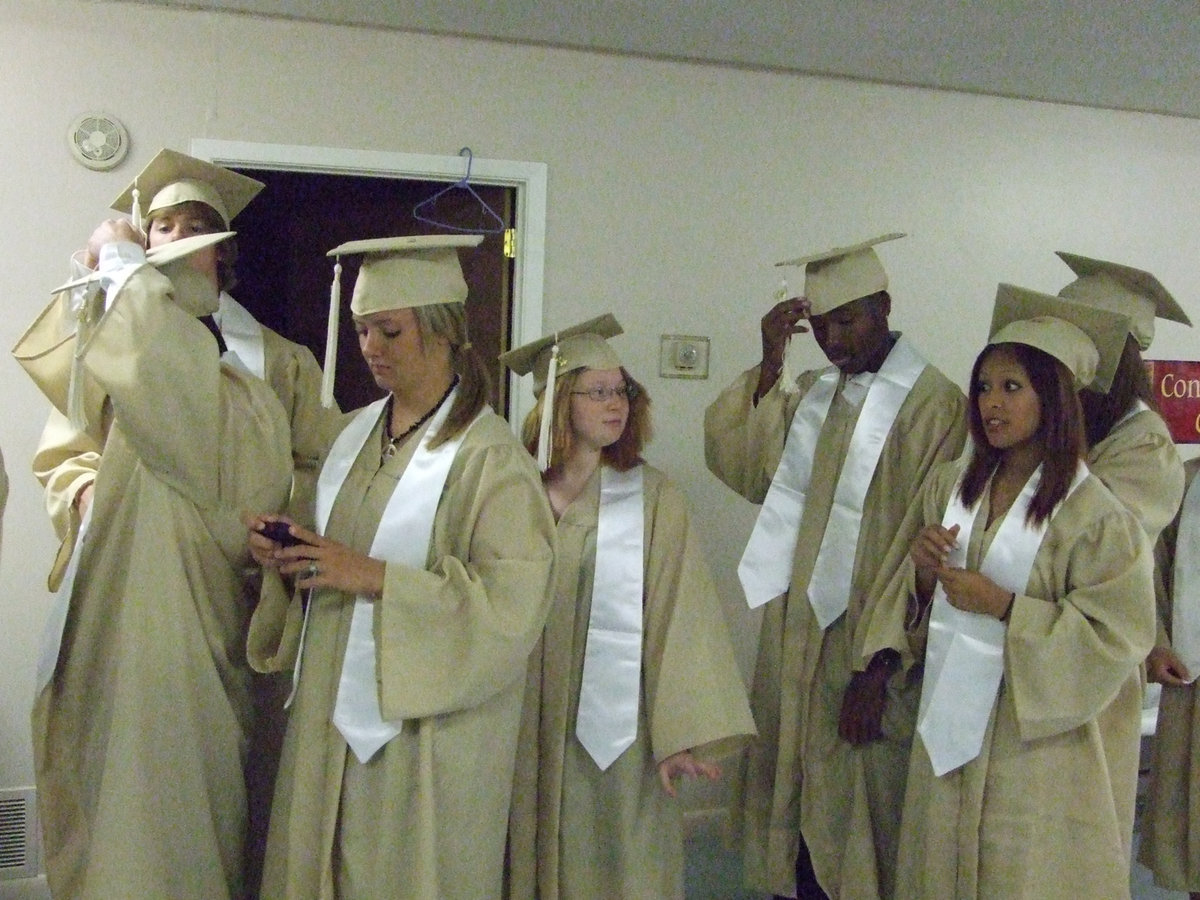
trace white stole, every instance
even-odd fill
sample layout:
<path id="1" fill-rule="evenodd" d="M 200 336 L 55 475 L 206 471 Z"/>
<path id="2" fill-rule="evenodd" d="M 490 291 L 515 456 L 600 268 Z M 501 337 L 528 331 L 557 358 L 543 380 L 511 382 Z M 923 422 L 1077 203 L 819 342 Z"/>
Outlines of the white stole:
<path id="1" fill-rule="evenodd" d="M 384 510 L 369 552 L 371 557 L 418 568 L 426 568 L 433 523 L 444 484 L 466 431 L 432 451 L 427 446 L 444 422 L 453 404 L 454 390 L 432 418 Z M 374 601 L 359 595 L 355 603 L 332 720 L 358 758 L 363 764 L 400 731 L 402 723 L 385 722 L 382 718 L 376 674 L 376 650 L 373 631 Z M 362 409 L 336 439 L 319 477 L 316 496 L 316 530 L 323 535 L 335 500 L 351 468 L 386 407 L 386 397 Z M 302 651 L 295 665 L 293 694 L 299 679 Z M 307 629 L 307 616 L 313 606 L 310 602 L 301 636 L 301 652 Z"/>
<path id="2" fill-rule="evenodd" d="M 643 469 L 640 465 L 623 473 L 603 465 L 600 474 L 600 495 L 593 586 L 575 734 L 601 770 L 605 770 L 633 743 L 637 734 L 643 623 L 644 539 Z"/>
<path id="3" fill-rule="evenodd" d="M 884 446 L 904 402 L 927 363 L 904 338 L 898 340 L 869 386 L 842 466 L 829 515 L 808 587 L 808 596 L 819 625 L 823 630 L 847 609 L 865 498 Z M 787 591 L 790 584 L 799 530 L 811 478 L 814 450 L 834 397 L 839 374 L 835 367 L 825 369 L 797 407 L 786 441 L 783 454 L 737 571 L 752 609 Z"/>
<path id="4" fill-rule="evenodd" d="M 227 293 L 222 290 L 219 300 L 219 306 L 214 318 L 229 350 L 233 352 L 246 369 L 261 380 L 265 380 L 265 356 L 262 326 L 245 308 Z"/>
<path id="5" fill-rule="evenodd" d="M 1191 683 L 1200 673 L 1200 476 L 1195 476 L 1192 480 L 1181 507 L 1174 553 L 1172 589 L 1172 623 L 1171 638 L 1172 648 L 1187 667 Z"/>
<path id="6" fill-rule="evenodd" d="M 937 777 L 972 761 L 979 754 L 1003 676 L 1006 623 L 990 615 L 963 611 L 951 605 L 939 580 L 933 595 L 924 676 L 917 727 Z M 1032 474 L 1006 514 L 978 571 L 1014 595 L 1024 593 L 1039 549 L 1052 518 L 1062 506 L 1061 501 L 1048 519 L 1033 527 L 1026 522 L 1029 505 L 1040 483 L 1041 466 Z M 959 525 L 956 543 L 945 565 L 964 569 L 979 502 L 967 509 L 960 497 L 961 479 L 952 493 L 942 524 L 946 529 Z M 1067 496 L 1086 478 L 1087 468 L 1080 462 Z"/>

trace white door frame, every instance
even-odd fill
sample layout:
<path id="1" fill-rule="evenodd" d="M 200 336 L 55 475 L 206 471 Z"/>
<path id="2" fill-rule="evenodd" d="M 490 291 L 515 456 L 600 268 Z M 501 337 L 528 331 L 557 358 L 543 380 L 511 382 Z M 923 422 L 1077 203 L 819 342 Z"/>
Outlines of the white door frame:
<path id="1" fill-rule="evenodd" d="M 191 140 L 190 155 L 222 165 L 273 170 L 375 176 L 453 182 L 460 180 L 466 172 L 465 156 L 447 156 L 204 139 Z M 543 334 L 542 319 L 547 180 L 547 166 L 543 163 L 488 159 L 473 156 L 469 172 L 472 183 L 516 188 L 516 255 L 514 261 L 512 325 L 513 347 L 538 339 Z M 518 378 L 509 374 L 511 423 L 518 434 L 528 410 L 533 408 L 531 379 Z"/>

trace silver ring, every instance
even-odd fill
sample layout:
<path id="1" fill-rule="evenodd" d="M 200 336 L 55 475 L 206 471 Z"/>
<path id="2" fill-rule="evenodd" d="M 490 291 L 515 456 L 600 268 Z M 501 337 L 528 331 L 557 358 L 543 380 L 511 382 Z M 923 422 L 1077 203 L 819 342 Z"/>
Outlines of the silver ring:
<path id="1" fill-rule="evenodd" d="M 310 579 L 317 577 L 320 573 L 319 567 L 315 561 L 311 561 L 307 569 L 307 577 Z"/>

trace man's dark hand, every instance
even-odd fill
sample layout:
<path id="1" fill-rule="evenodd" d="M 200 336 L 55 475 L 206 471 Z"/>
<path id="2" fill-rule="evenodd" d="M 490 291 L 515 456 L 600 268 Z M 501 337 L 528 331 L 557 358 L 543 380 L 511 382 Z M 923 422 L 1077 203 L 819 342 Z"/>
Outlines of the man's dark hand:
<path id="1" fill-rule="evenodd" d="M 853 674 L 844 694 L 838 729 L 840 738 L 854 745 L 862 745 L 882 738 L 882 721 L 886 703 L 886 691 L 888 680 L 893 672 L 899 667 L 899 655 L 894 651 L 885 650 L 877 652 L 865 671 L 858 671 Z"/>

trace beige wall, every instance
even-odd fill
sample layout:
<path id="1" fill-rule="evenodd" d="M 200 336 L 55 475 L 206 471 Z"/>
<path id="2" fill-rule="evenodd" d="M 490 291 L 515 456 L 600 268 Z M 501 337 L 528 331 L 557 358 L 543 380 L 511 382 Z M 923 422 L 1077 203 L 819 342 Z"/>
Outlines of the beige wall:
<path id="1" fill-rule="evenodd" d="M 610 307 L 627 327 L 618 349 L 655 399 L 658 435 L 649 455 L 678 479 L 695 505 L 749 667 L 755 625 L 743 608 L 731 574 L 754 512 L 704 470 L 700 425 L 705 405 L 758 352 L 757 324 L 778 282 L 772 261 L 896 229 L 912 236 L 881 251 L 893 279 L 894 319 L 951 377 L 961 382 L 981 341 L 998 279 L 1055 292 L 1070 275 L 1051 253 L 1058 248 L 1130 262 L 1153 270 L 1200 322 L 1200 122 L 802 77 L 434 37 L 65 0 L 7 0 L 0 12 L 0 123 L 3 152 L 0 207 L 8 223 L 2 344 L 10 348 L 65 272 L 65 262 L 129 178 L 163 145 L 185 150 L 195 137 L 451 155 L 467 144 L 481 157 L 544 162 L 550 171 L 545 284 L 545 324 L 562 327 Z M 28 468 L 46 407 L 10 357 L 0 360 L 0 439 L 12 482 L 0 574 L 0 789 L 33 782 L 27 716 L 36 648 L 48 600 L 43 583 L 54 543 Z M 123 120 L 134 140 L 130 158 L 111 174 L 89 173 L 71 159 L 63 137 L 72 118 L 87 110 L 103 110 Z M 693 382 L 657 378 L 657 342 L 663 332 L 711 336 L 712 378 Z M 1165 324 L 1151 356 L 1197 357 L 1195 333 Z"/>

